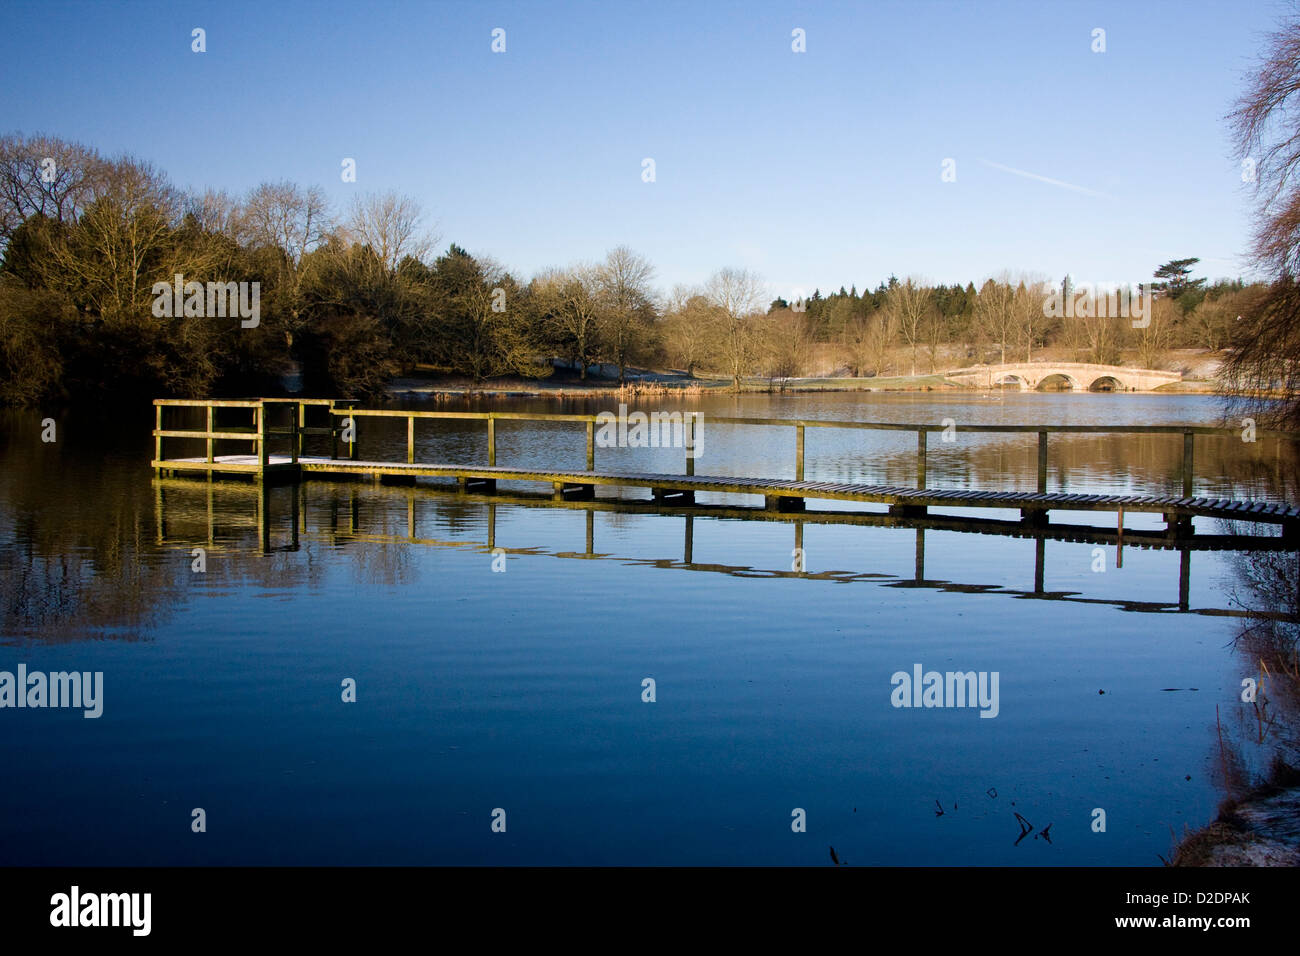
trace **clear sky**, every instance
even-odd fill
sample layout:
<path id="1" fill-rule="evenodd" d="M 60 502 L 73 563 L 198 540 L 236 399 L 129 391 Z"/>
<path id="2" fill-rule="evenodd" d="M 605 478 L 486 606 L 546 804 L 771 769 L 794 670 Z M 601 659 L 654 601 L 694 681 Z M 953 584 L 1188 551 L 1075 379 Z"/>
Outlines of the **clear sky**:
<path id="1" fill-rule="evenodd" d="M 1258 0 L 1085 3 L 1054 2 L 732 3 L 715 0 L 593 3 L 275 2 L 62 3 L 43 0 L 0 8 L 0 130 L 54 135 L 153 160 L 181 186 L 242 192 L 264 180 L 319 184 L 340 207 L 357 191 L 398 190 L 419 199 L 448 241 L 494 257 L 525 278 L 541 268 L 600 258 L 612 245 L 627 244 L 656 265 L 658 286 L 701 281 L 722 265 L 749 267 L 777 293 L 873 286 L 891 273 L 962 283 L 1009 270 L 1095 282 L 1143 281 L 1167 259 L 1198 255 L 1209 278 L 1246 275 L 1252 204 L 1223 122 L 1269 30 L 1289 5 Z M 357 183 L 339 178 L 344 157 L 356 159 Z M 205 29 L 207 53 L 190 51 L 194 27 Z M 506 30 L 506 52 L 492 53 L 492 29 Z M 1092 52 L 1094 27 L 1105 29 L 1106 52 Z M 806 32 L 806 53 L 791 51 L 795 28 Z M 941 181 L 946 158 L 956 160 L 956 182 Z M 644 158 L 655 160 L 655 182 L 642 182 Z"/>

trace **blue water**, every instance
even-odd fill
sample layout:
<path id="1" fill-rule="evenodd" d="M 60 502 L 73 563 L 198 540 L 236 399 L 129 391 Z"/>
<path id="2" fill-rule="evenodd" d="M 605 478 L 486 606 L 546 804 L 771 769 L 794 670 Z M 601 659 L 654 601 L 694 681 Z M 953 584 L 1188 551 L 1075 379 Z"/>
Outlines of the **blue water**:
<path id="1" fill-rule="evenodd" d="M 795 523 L 694 517 L 688 565 L 686 517 L 463 498 L 435 489 L 313 482 L 302 493 L 296 549 L 260 553 L 251 489 L 221 482 L 213 490 L 210 542 L 206 485 L 166 485 L 162 542 L 145 436 L 121 451 L 104 435 L 52 449 L 21 438 L 29 418 L 10 414 L 0 455 L 0 557 L 6 610 L 0 669 L 103 671 L 104 715 L 93 721 L 72 710 L 0 709 L 0 864 L 829 864 L 829 846 L 849 864 L 1156 865 L 1182 831 L 1209 821 L 1220 798 L 1215 707 L 1230 709 L 1249 666 L 1231 646 L 1239 620 L 1195 612 L 1232 607 L 1243 559 L 1227 552 L 1191 556 L 1190 613 L 1178 613 L 1179 553 L 1172 551 L 1103 548 L 1102 574 L 1092 544 L 1047 542 L 1042 591 L 1034 597 L 1034 540 L 928 530 L 919 583 L 915 529 L 804 524 L 805 573 L 791 571 Z M 891 675 L 920 663 L 925 669 L 999 672 L 1000 712 L 891 706 Z M 1073 396 L 1073 415 L 1200 421 L 1208 408 L 1197 398 Z M 1165 454 L 1107 444 L 1129 486 L 1156 481 Z M 785 451 L 717 439 L 713 464 L 740 474 L 749 460 L 785 461 Z M 842 397 L 749 400 L 745 413 L 817 417 Z M 940 420 L 948 406 L 882 401 L 861 418 Z M 269 498 L 273 548 L 292 544 L 292 487 Z M 1013 421 L 1059 414 L 1060 396 L 1026 396 Z M 809 475 L 841 473 L 850 450 L 811 451 Z M 970 448 L 962 459 L 976 482 L 998 487 L 994 468 Z M 862 449 L 870 468 L 903 470 L 909 435 L 894 459 Z M 544 454 L 549 439 L 534 433 L 498 456 Z M 1233 470 L 1207 457 L 1204 483 L 1241 483 Z M 1033 448 L 1004 477 L 1033 483 Z M 930 485 L 954 484 L 956 473 L 933 461 Z M 205 573 L 191 571 L 192 548 L 207 548 Z M 193 809 L 206 811 L 206 833 L 191 832 Z M 1018 845 L 1017 811 L 1036 828 Z M 344 679 L 356 681 L 356 703 L 341 700 Z M 806 812 L 806 833 L 791 830 L 794 810 Z M 1106 811 L 1106 832 L 1091 829 L 1095 808 Z M 655 680 L 655 702 L 642 701 L 643 679 Z M 506 832 L 492 831 L 495 809 L 505 810 Z"/>

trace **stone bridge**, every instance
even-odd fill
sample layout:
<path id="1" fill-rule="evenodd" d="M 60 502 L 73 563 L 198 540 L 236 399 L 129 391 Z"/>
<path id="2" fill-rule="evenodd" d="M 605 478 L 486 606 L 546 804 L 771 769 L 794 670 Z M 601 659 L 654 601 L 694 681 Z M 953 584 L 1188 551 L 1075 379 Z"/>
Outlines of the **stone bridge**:
<path id="1" fill-rule="evenodd" d="M 1074 391 L 1104 390 L 1129 391 L 1151 391 L 1162 385 L 1182 381 L 1181 373 L 1157 370 L 1082 363 L 1042 363 L 1014 363 L 958 369 L 944 373 L 944 377 L 960 384 L 981 388 L 1018 383 L 1022 391 L 1036 390 L 1045 385 L 1061 384 Z"/>

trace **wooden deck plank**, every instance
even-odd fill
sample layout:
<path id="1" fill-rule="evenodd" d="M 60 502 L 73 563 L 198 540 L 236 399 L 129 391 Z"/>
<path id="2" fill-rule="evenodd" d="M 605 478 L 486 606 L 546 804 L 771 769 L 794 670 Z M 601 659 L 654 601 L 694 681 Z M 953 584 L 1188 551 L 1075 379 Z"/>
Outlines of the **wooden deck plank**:
<path id="1" fill-rule="evenodd" d="M 1214 498 L 1014 491 L 919 489 L 904 486 L 711 475 L 694 476 L 635 472 L 614 472 L 437 463 L 409 463 L 302 456 L 296 466 L 288 455 L 271 455 L 267 460 L 270 471 L 301 470 L 303 474 L 376 475 L 483 478 L 523 482 L 656 488 L 672 491 L 692 491 L 819 498 L 874 503 L 1007 509 L 1021 507 L 1060 510 L 1128 510 L 1196 515 L 1226 515 L 1275 523 L 1300 516 L 1300 510 L 1287 504 Z M 153 461 L 153 467 L 166 470 L 226 473 L 257 473 L 257 455 L 216 455 L 211 463 L 204 456 Z"/>

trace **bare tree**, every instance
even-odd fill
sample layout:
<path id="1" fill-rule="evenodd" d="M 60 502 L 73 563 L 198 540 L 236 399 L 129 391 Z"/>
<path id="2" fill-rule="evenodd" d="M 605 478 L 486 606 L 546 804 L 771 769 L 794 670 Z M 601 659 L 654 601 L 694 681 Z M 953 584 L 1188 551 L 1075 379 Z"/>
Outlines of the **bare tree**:
<path id="1" fill-rule="evenodd" d="M 939 348 L 943 341 L 946 328 L 945 318 L 937 309 L 931 308 L 923 318 L 920 331 L 927 351 L 929 366 L 929 371 L 932 375 L 937 369 Z"/>
<path id="2" fill-rule="evenodd" d="M 934 308 L 933 290 L 911 276 L 891 288 L 887 294 L 884 307 L 896 320 L 898 328 L 911 350 L 911 375 L 916 376 L 917 349 L 922 339 L 927 319 Z"/>
<path id="3" fill-rule="evenodd" d="M 754 319 L 760 312 L 765 296 L 764 286 L 758 276 L 745 269 L 728 267 L 718 271 L 706 282 L 705 293 L 708 299 L 719 310 L 721 323 L 719 343 L 719 365 L 731 376 L 734 390 L 739 390 L 743 378 L 753 372 L 758 354 L 758 330 Z"/>
<path id="4" fill-rule="evenodd" d="M 870 321 L 867 334 L 867 350 L 872 367 L 877 375 L 882 375 L 888 370 L 890 354 L 894 347 L 898 334 L 898 321 L 888 310 L 882 309 Z"/>
<path id="5" fill-rule="evenodd" d="M 646 259 L 623 245 L 610 250 L 603 263 L 596 267 L 595 273 L 600 311 L 601 338 L 607 355 L 618 368 L 620 384 L 625 381 L 627 368 L 643 344 L 654 313 L 654 294 L 651 285 L 654 269 Z"/>
<path id="6" fill-rule="evenodd" d="M 811 362 L 815 339 L 811 322 L 806 313 L 794 311 L 788 308 L 773 311 L 763 317 L 763 350 L 768 373 L 771 378 L 788 379 L 804 373 Z"/>
<path id="7" fill-rule="evenodd" d="M 398 264 L 407 256 L 424 261 L 437 242 L 436 235 L 423 229 L 424 214 L 419 204 L 411 198 L 394 192 L 380 194 L 370 193 L 354 198 L 345 225 L 346 236 L 352 241 L 370 246 L 388 270 L 396 271 Z"/>
<path id="8" fill-rule="evenodd" d="M 586 380 L 589 366 L 597 360 L 600 350 L 598 291 L 595 267 L 580 265 L 567 270 L 553 269 L 545 271 L 535 277 L 530 285 L 535 310 L 549 328 L 549 338 L 561 348 L 578 367 L 580 379 Z"/>
<path id="9" fill-rule="evenodd" d="M 1008 278 L 1004 276 L 987 280 L 980 289 L 975 307 L 975 317 L 984 335 L 1000 349 L 1000 364 L 1005 364 L 1008 344 L 1014 339 L 1017 324 L 1014 308 L 1014 290 Z"/>
<path id="10" fill-rule="evenodd" d="M 662 333 L 669 361 L 675 363 L 686 371 L 688 376 L 694 377 L 697 366 L 702 364 L 717 341 L 722 324 L 720 311 L 701 290 L 679 285 L 670 293 L 662 324 Z"/>
<path id="11" fill-rule="evenodd" d="M 852 375 L 856 377 L 863 377 L 868 368 L 872 368 L 872 355 L 870 347 L 870 335 L 873 316 L 858 314 L 850 317 L 846 322 L 841 337 L 843 356 Z"/>
<path id="12" fill-rule="evenodd" d="M 1030 277 L 1022 277 L 1019 282 L 1012 297 L 1011 310 L 1018 334 L 1025 346 L 1026 362 L 1032 362 L 1032 352 L 1036 339 L 1035 329 L 1040 335 L 1047 322 L 1044 306 L 1047 299 L 1047 294 L 1042 280 Z"/>
<path id="13" fill-rule="evenodd" d="M 1268 37 L 1265 55 L 1229 117 L 1241 157 L 1253 166 L 1260 214 L 1257 226 L 1255 252 L 1258 260 L 1279 275 L 1294 275 L 1300 271 L 1300 100 L 1300 16 L 1291 15 Z"/>
<path id="14" fill-rule="evenodd" d="M 1239 316 L 1252 313 L 1259 308 L 1264 292 L 1262 286 L 1251 286 L 1241 290 L 1208 297 L 1196 306 L 1189 316 L 1190 325 L 1199 345 L 1213 352 L 1219 351 L 1232 339 Z"/>
<path id="15" fill-rule="evenodd" d="M 104 159 L 93 149 L 52 137 L 39 135 L 26 138 L 16 134 L 0 136 L 0 249 L 4 248 L 13 232 L 26 219 L 39 214 L 58 223 L 74 223 L 93 199 L 108 189 L 113 165 Z"/>
<path id="16" fill-rule="evenodd" d="M 1255 173 L 1258 208 L 1254 247 L 1255 262 L 1274 276 L 1273 287 L 1234 325 L 1230 353 L 1220 369 L 1220 381 L 1232 408 L 1249 410 L 1262 420 L 1290 427 L 1300 426 L 1300 289 L 1295 280 L 1300 265 L 1300 15 L 1291 14 L 1268 36 L 1263 57 L 1229 117 L 1241 161 Z M 1279 404 L 1270 400 L 1278 393 L 1284 399 Z"/>
<path id="17" fill-rule="evenodd" d="M 1140 367 L 1156 369 L 1162 367 L 1168 349 L 1173 324 L 1181 312 L 1175 301 L 1162 297 L 1154 301 L 1149 319 L 1143 327 L 1131 329 Z"/>
<path id="18" fill-rule="evenodd" d="M 202 193 L 187 195 L 184 200 L 184 212 L 205 232 L 223 234 L 234 239 L 242 234 L 244 230 L 242 219 L 243 213 L 240 202 L 224 191 L 207 190 Z"/>
<path id="19" fill-rule="evenodd" d="M 175 224 L 179 198 L 162 173 L 146 162 L 124 158 L 112 166 L 103 193 L 89 204 L 79 219 L 80 228 L 71 232 L 66 241 L 55 243 L 50 250 L 69 294 L 107 322 L 149 322 L 153 282 L 172 278 L 167 257 L 170 231 Z"/>
<path id="20" fill-rule="evenodd" d="M 280 250 L 295 269 L 307 253 L 320 246 L 327 238 L 332 228 L 328 213 L 328 203 L 320 187 L 302 188 L 290 181 L 265 183 L 254 189 L 246 200 L 242 220 L 248 242 Z"/>
<path id="21" fill-rule="evenodd" d="M 245 202 L 239 221 L 243 230 L 242 240 L 252 246 L 268 249 L 275 258 L 277 277 L 276 286 L 283 303 L 280 318 L 286 343 L 292 347 L 294 335 L 302 329 L 304 323 L 302 293 L 304 261 L 309 254 L 324 244 L 330 236 L 332 227 L 324 193 L 317 187 L 303 188 L 284 180 L 278 183 L 265 183 L 254 189 Z"/>

